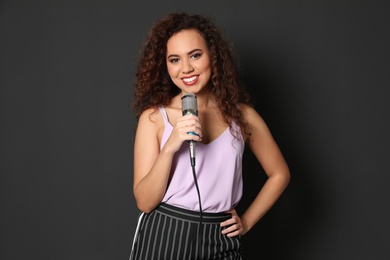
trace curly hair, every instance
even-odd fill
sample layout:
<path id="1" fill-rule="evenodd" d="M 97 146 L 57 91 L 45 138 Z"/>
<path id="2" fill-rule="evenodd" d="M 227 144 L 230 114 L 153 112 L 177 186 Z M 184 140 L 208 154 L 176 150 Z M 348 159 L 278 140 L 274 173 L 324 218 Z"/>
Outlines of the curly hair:
<path id="1" fill-rule="evenodd" d="M 239 104 L 242 103 L 250 105 L 250 97 L 239 79 L 237 66 L 234 59 L 232 46 L 223 33 L 213 22 L 210 18 L 199 15 L 192 15 L 185 13 L 172 13 L 154 24 L 148 34 L 141 50 L 136 73 L 135 89 L 132 107 L 138 120 L 141 113 L 148 108 L 154 108 L 168 105 L 173 97 L 180 93 L 180 89 L 174 85 L 167 71 L 166 59 L 167 43 L 171 36 L 183 30 L 194 29 L 200 33 L 204 39 L 209 49 L 211 62 L 211 90 L 213 94 L 225 122 L 231 127 L 232 121 L 236 122 L 246 132 L 247 128 L 242 116 Z"/>

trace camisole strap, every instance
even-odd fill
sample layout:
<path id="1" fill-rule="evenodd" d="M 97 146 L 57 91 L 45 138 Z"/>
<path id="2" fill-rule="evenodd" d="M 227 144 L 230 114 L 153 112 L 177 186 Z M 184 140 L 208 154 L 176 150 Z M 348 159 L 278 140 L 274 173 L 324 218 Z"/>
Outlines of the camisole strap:
<path id="1" fill-rule="evenodd" d="M 167 125 L 168 125 L 169 121 L 168 122 L 168 117 L 166 111 L 164 107 L 159 107 L 159 109 L 162 115 L 164 120 L 164 124 Z"/>

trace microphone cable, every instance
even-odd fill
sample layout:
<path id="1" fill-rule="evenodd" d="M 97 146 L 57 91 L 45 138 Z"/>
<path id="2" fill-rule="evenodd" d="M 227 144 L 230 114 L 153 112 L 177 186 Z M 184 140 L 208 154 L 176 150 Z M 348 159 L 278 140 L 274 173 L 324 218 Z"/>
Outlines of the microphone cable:
<path id="1" fill-rule="evenodd" d="M 198 248 L 199 252 L 199 256 L 200 254 L 201 247 L 202 241 L 201 230 L 203 222 L 203 213 L 201 199 L 199 188 L 197 180 L 195 167 L 195 163 L 191 163 L 191 165 L 194 181 L 197 192 L 199 205 L 199 222 L 197 234 L 197 239 L 199 239 L 199 246 Z"/>
<path id="2" fill-rule="evenodd" d="M 201 198 L 198 184 L 196 174 L 195 166 L 193 164 L 192 166 L 192 170 L 195 184 L 197 192 L 199 205 L 200 215 L 200 224 L 202 224 L 202 219 L 203 215 L 202 208 Z"/>
<path id="3" fill-rule="evenodd" d="M 195 164 L 195 141 L 188 141 L 189 145 L 190 157 L 190 159 L 192 170 L 195 186 L 197 191 L 199 207 L 199 223 L 197 233 L 197 239 L 199 242 L 198 252 L 200 256 L 201 251 L 201 247 L 200 247 L 202 243 L 201 230 L 203 223 L 203 212 L 200 193 L 196 175 Z M 192 93 L 187 93 L 181 96 L 182 103 L 182 113 L 183 115 L 192 114 L 198 116 L 198 112 L 197 99 L 196 95 Z M 189 132 L 189 134 L 197 135 L 197 134 L 193 132 Z"/>

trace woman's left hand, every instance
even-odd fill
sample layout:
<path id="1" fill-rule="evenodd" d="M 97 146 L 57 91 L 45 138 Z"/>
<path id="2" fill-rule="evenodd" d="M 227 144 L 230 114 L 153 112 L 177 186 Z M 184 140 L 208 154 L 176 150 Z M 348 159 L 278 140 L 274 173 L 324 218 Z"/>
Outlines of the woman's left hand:
<path id="1" fill-rule="evenodd" d="M 226 234 L 229 237 L 231 237 L 239 235 L 242 235 L 247 232 L 244 230 L 244 226 L 243 223 L 237 213 L 235 209 L 232 209 L 226 212 L 229 213 L 233 216 L 231 218 L 225 221 L 220 223 L 221 228 L 222 227 L 226 227 L 222 230 L 222 234 Z"/>

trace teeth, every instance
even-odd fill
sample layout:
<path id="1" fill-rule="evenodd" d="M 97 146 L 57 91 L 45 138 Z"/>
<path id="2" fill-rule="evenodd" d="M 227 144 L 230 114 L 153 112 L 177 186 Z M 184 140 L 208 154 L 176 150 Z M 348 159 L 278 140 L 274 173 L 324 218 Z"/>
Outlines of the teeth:
<path id="1" fill-rule="evenodd" d="M 197 76 L 193 76 L 195 77 L 187 78 L 182 79 L 187 83 L 191 82 L 195 80 Z"/>

